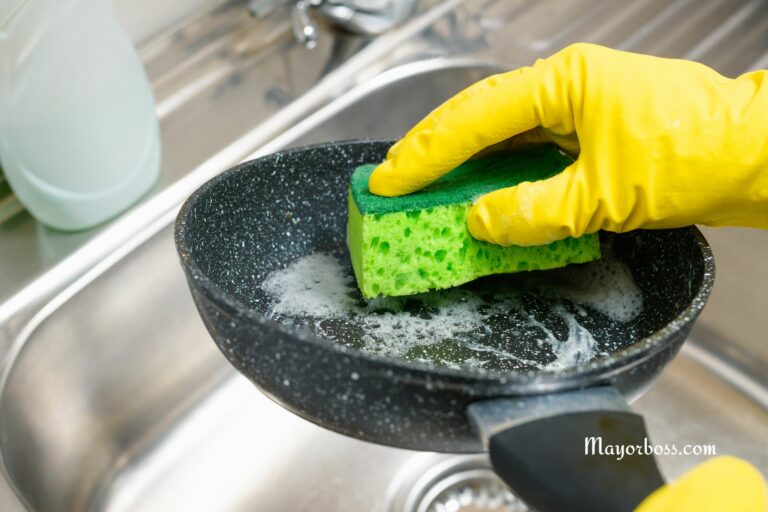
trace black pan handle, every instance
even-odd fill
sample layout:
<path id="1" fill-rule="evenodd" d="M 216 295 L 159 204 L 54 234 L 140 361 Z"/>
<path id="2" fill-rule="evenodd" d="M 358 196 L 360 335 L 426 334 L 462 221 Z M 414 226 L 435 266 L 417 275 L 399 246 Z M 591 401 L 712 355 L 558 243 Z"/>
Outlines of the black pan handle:
<path id="1" fill-rule="evenodd" d="M 489 450 L 491 463 L 497 473 L 523 501 L 539 512 L 558 511 L 631 511 L 650 493 L 665 483 L 656 464 L 642 417 L 630 411 L 624 399 L 614 388 L 607 386 L 553 394 L 514 398 L 503 398 L 480 401 L 470 405 L 468 412 L 473 424 Z M 625 448 L 623 458 L 613 447 Z"/>

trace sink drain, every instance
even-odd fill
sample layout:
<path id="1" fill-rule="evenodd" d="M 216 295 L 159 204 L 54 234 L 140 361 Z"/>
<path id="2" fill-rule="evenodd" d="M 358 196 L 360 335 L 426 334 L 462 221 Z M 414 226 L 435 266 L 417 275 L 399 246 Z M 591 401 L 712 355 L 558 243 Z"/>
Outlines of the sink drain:
<path id="1" fill-rule="evenodd" d="M 395 489 L 390 502 L 389 512 L 525 512 L 529 510 L 509 489 L 491 469 L 485 456 L 444 456 L 434 455 L 429 457 L 415 457 L 405 468 L 394 484 Z"/>
<path id="2" fill-rule="evenodd" d="M 422 498 L 413 512 L 524 512 L 528 510 L 510 491 L 502 481 L 490 469 L 474 469 L 453 474 L 436 483 Z"/>

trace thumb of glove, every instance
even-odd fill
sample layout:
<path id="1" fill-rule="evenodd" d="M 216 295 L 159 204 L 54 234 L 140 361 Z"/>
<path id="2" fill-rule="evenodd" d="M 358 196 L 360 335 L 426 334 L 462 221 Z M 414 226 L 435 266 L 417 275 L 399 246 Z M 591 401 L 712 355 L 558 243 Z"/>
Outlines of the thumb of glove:
<path id="1" fill-rule="evenodd" d="M 513 245 L 528 246 L 545 244 L 571 236 L 577 237 L 597 230 L 600 226 L 593 226 L 595 208 L 590 208 L 587 181 L 578 161 L 549 179 L 532 182 L 523 182 L 516 186 L 498 190 L 482 196 L 474 205 L 468 214 L 467 223 L 471 235 L 477 239 L 505 246 Z"/>

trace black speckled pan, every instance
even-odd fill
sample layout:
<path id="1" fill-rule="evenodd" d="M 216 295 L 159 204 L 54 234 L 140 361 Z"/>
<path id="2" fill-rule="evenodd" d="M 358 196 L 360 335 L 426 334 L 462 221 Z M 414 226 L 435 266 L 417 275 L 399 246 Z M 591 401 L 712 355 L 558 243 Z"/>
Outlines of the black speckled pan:
<path id="1" fill-rule="evenodd" d="M 514 491 L 537 510 L 631 510 L 651 491 L 663 483 L 652 455 L 641 453 L 616 461 L 614 456 L 584 455 L 584 436 L 602 437 L 604 444 L 642 444 L 646 435 L 643 419 L 629 410 L 625 401 L 638 395 L 679 349 L 709 295 L 714 279 L 714 262 L 706 241 L 697 229 L 641 231 L 621 235 L 601 234 L 602 243 L 629 267 L 643 295 L 643 311 L 603 349 L 609 354 L 585 364 L 560 371 L 500 367 L 494 371 L 459 370 L 376 356 L 356 349 L 354 343 L 338 344 L 266 317 L 270 300 L 259 286 L 271 271 L 286 267 L 295 259 L 319 251 L 341 251 L 345 244 L 346 198 L 349 175 L 356 166 L 382 160 L 391 142 L 359 142 L 327 144 L 282 152 L 242 164 L 209 181 L 191 196 L 178 215 L 175 234 L 177 247 L 195 303 L 213 339 L 230 362 L 266 394 L 291 411 L 325 428 L 372 442 L 419 450 L 467 452 L 489 449 L 492 464 Z M 536 343 L 519 339 L 520 359 L 545 361 L 551 354 L 537 352 Z M 600 331 L 607 319 L 590 310 L 584 320 Z"/>

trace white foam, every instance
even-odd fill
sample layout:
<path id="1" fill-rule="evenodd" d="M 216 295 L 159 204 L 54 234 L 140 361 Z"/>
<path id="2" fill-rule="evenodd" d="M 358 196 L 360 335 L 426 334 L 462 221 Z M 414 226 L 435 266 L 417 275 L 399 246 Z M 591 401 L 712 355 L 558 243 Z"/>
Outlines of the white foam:
<path id="1" fill-rule="evenodd" d="M 585 265 L 573 266 L 559 273 L 557 284 L 546 288 L 550 292 L 584 306 L 588 306 L 615 321 L 622 322 L 629 322 L 639 315 L 643 307 L 643 300 L 642 293 L 635 282 L 627 265 L 609 255 L 604 255 L 604 257 Z"/>
<path id="2" fill-rule="evenodd" d="M 272 316 L 354 320 L 365 332 L 362 337 L 368 351 L 399 357 L 415 346 L 432 344 L 435 340 L 446 339 L 483 329 L 485 317 L 477 312 L 482 303 L 476 296 L 462 290 L 451 290 L 439 295 L 422 295 L 418 301 L 429 308 L 429 316 L 416 315 L 403 311 L 408 299 L 382 297 L 365 303 L 360 303 L 353 298 L 356 286 L 354 281 L 336 256 L 326 253 L 314 253 L 295 261 L 286 268 L 270 273 L 262 285 L 262 289 L 277 300 L 270 310 Z"/>
<path id="3" fill-rule="evenodd" d="M 339 270 L 339 261 L 335 256 L 325 253 L 316 253 L 294 261 L 288 268 L 270 273 L 262 284 L 262 289 L 279 300 L 272 308 L 273 313 L 279 315 L 303 315 L 318 318 L 343 315 L 353 306 L 355 301 L 349 295 L 352 278 Z"/>
<path id="4" fill-rule="evenodd" d="M 367 302 L 359 300 L 354 278 L 338 257 L 328 253 L 314 253 L 294 261 L 288 267 L 272 272 L 262 284 L 262 289 L 275 300 L 268 313 L 280 321 L 294 321 L 296 326 L 311 325 L 319 335 L 342 342 L 338 324 L 343 321 L 358 329 L 351 337 L 362 340 L 365 351 L 393 357 L 402 357 L 415 347 L 426 346 L 445 340 L 455 340 L 470 351 L 461 361 L 438 361 L 442 366 L 483 368 L 491 358 L 514 360 L 525 366 L 548 370 L 559 370 L 588 362 L 599 354 L 595 337 L 562 305 L 555 306 L 548 314 L 561 318 L 568 327 L 567 337 L 561 340 L 544 324 L 524 308 L 517 290 L 491 293 L 491 299 L 461 288 L 403 298 L 380 298 Z M 642 305 L 642 298 L 627 268 L 617 261 L 591 268 L 578 269 L 575 279 L 569 279 L 565 287 L 548 286 L 548 289 L 601 312 L 616 320 L 630 319 L 637 315 Z M 478 339 L 492 330 L 487 323 L 493 315 L 514 313 L 525 320 L 509 332 L 514 337 L 519 330 L 534 331 L 539 338 L 539 345 L 548 344 L 556 359 L 546 366 L 499 348 L 477 343 Z M 577 316 L 588 315 L 582 307 L 574 306 Z M 411 307 L 414 301 L 419 304 L 417 310 Z"/>

